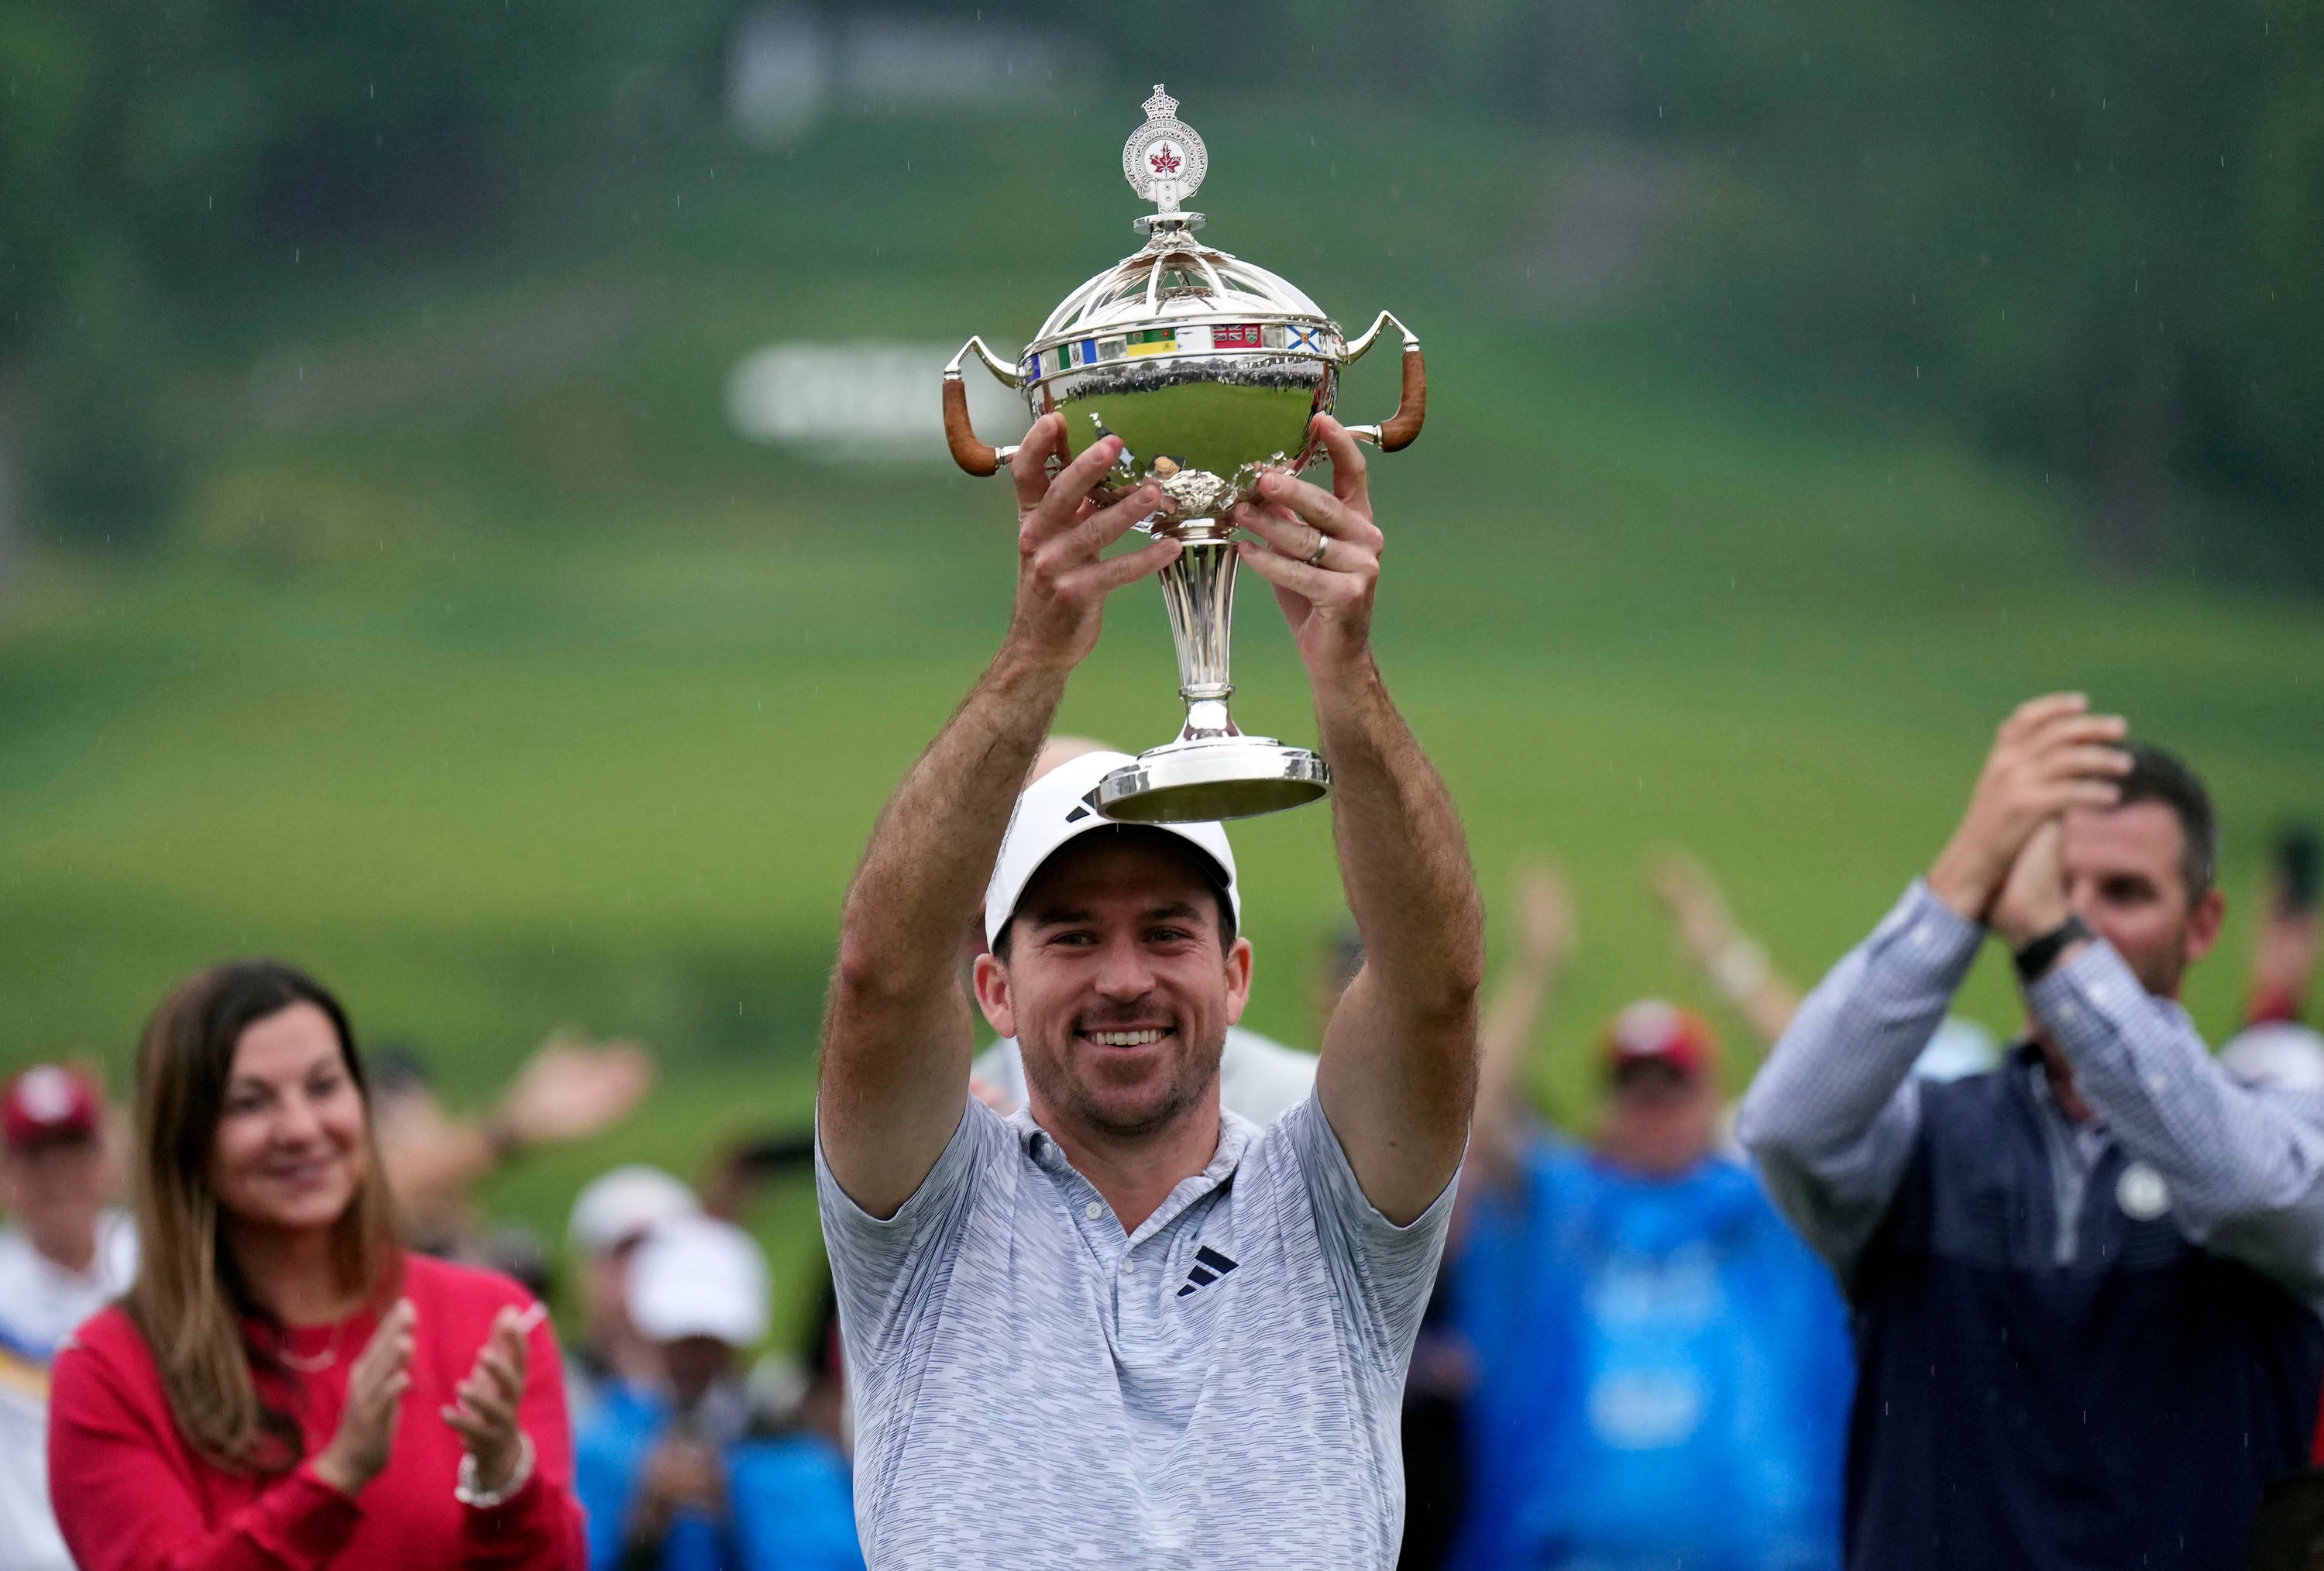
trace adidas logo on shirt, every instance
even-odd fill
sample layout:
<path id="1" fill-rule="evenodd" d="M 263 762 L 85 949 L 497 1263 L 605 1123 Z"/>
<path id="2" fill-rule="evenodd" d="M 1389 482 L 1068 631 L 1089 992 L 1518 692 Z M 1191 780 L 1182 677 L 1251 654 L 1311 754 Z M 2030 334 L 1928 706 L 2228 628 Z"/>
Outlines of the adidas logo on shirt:
<path id="1" fill-rule="evenodd" d="M 1206 1245 L 1197 1249 L 1196 1262 L 1190 1270 L 1186 1282 L 1177 1290 L 1176 1297 L 1184 1298 L 1239 1268 L 1237 1262 Z"/>

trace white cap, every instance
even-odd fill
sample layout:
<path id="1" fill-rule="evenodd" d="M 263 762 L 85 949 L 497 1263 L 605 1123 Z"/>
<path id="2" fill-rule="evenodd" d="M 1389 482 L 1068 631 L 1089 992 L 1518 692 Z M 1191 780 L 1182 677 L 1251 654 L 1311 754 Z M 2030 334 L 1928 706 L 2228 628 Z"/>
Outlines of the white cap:
<path id="1" fill-rule="evenodd" d="M 756 1241 L 734 1224 L 703 1215 L 683 1215 L 664 1220 L 648 1234 L 630 1266 L 627 1304 L 632 1322 L 649 1340 L 669 1342 L 689 1336 L 708 1336 L 737 1348 L 751 1348 L 765 1336 L 769 1322 L 770 1289 L 767 1261 Z"/>
<path id="2" fill-rule="evenodd" d="M 1068 842 L 1090 831 L 1120 826 L 1099 812 L 1093 802 L 1099 782 L 1114 770 L 1135 761 L 1120 752 L 1095 751 L 1069 759 L 1030 784 L 1018 799 L 986 896 L 984 919 L 987 943 L 996 942 L 1028 885 L 1046 862 Z M 1211 862 L 1225 892 L 1237 929 L 1240 927 L 1241 910 L 1233 855 L 1222 824 L 1209 822 L 1134 825 L 1171 834 L 1185 841 Z"/>
<path id="3" fill-rule="evenodd" d="M 2229 1040 L 2221 1050 L 2220 1062 L 2228 1072 L 2244 1084 L 2283 1091 L 2312 1092 L 2324 1090 L 2324 1039 L 2316 1030 L 2296 1022 L 2267 1022 L 2248 1027 Z"/>
<path id="4" fill-rule="evenodd" d="M 572 1245 L 585 1255 L 595 1256 L 644 1233 L 670 1217 L 693 1215 L 700 1209 L 696 1195 L 685 1183 L 662 1169 L 645 1164 L 629 1164 L 611 1169 L 583 1187 L 569 1214 L 567 1234 Z"/>

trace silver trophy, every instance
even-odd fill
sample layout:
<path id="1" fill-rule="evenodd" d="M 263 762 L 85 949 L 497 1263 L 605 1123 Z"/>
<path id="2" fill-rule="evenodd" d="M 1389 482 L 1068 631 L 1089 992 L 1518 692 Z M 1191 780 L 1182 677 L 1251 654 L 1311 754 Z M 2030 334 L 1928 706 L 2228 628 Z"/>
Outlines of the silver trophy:
<path id="1" fill-rule="evenodd" d="M 1397 412 L 1382 425 L 1350 427 L 1356 438 L 1395 451 L 1417 437 L 1425 412 L 1425 371 L 1417 338 L 1386 310 L 1353 342 L 1304 293 L 1275 274 L 1194 239 L 1204 216 L 1183 209 L 1207 171 L 1207 150 L 1158 84 L 1123 152 L 1123 172 L 1133 189 L 1159 210 L 1134 221 L 1148 244 L 1067 295 L 1013 365 L 973 336 L 944 370 L 945 429 L 953 457 L 971 475 L 993 475 L 1016 451 L 982 443 L 973 432 L 961 367 L 972 353 L 1004 384 L 1021 391 L 1034 417 L 1062 410 L 1073 454 L 1111 434 L 1124 441 L 1120 460 L 1093 494 L 1109 503 L 1150 477 L 1163 492 L 1162 511 L 1139 527 L 1183 541 L 1183 554 L 1160 574 L 1188 716 L 1179 735 L 1104 778 L 1095 805 L 1111 818 L 1170 823 L 1247 817 L 1305 804 L 1328 793 L 1329 768 L 1314 752 L 1239 732 L 1226 707 L 1236 557 L 1226 516 L 1268 467 L 1299 472 L 1319 455 L 1309 421 L 1333 410 L 1342 370 L 1365 355 L 1391 324 L 1403 337 L 1402 387 Z"/>

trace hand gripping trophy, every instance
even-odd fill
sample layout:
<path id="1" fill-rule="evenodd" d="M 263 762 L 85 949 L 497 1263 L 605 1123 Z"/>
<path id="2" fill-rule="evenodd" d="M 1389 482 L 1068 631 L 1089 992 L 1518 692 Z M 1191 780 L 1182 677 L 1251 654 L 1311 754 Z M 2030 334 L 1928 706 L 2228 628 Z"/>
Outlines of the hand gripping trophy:
<path id="1" fill-rule="evenodd" d="M 1062 410 L 1073 454 L 1111 434 L 1124 446 L 1097 498 L 1109 503 L 1149 477 L 1161 488 L 1163 510 L 1139 527 L 1182 540 L 1184 552 L 1160 574 L 1188 716 L 1179 737 L 1108 775 L 1098 789 L 1098 809 L 1119 821 L 1170 822 L 1247 817 L 1315 801 L 1329 790 L 1329 768 L 1314 752 L 1239 732 L 1227 709 L 1235 557 L 1228 515 L 1268 467 L 1299 472 L 1318 456 L 1311 418 L 1333 411 L 1341 370 L 1364 356 L 1389 324 L 1403 336 L 1402 387 L 1398 411 L 1382 425 L 1350 427 L 1356 438 L 1395 451 L 1417 437 L 1425 411 L 1425 371 L 1417 338 L 1387 310 L 1354 342 L 1304 293 L 1271 273 L 1194 240 L 1204 216 L 1183 209 L 1206 173 L 1207 150 L 1158 84 L 1122 154 L 1129 184 L 1159 210 L 1134 221 L 1148 244 L 1070 293 L 1012 366 L 972 337 L 944 371 L 944 422 L 952 456 L 971 475 L 993 475 L 1016 449 L 983 444 L 972 430 L 961 365 L 973 352 L 1001 382 L 1023 393 L 1034 417 Z"/>

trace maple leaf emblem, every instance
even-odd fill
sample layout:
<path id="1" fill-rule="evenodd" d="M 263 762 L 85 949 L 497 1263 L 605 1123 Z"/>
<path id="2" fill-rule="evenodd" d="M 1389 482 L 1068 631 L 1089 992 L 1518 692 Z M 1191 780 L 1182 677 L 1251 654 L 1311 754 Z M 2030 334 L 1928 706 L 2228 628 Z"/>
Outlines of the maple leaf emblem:
<path id="1" fill-rule="evenodd" d="M 1178 154 L 1165 146 L 1149 155 L 1149 162 L 1156 173 L 1166 176 L 1173 174 L 1180 168 L 1182 161 Z"/>

